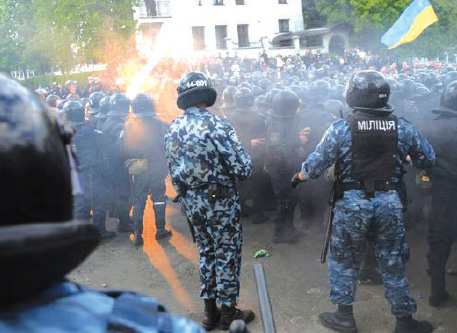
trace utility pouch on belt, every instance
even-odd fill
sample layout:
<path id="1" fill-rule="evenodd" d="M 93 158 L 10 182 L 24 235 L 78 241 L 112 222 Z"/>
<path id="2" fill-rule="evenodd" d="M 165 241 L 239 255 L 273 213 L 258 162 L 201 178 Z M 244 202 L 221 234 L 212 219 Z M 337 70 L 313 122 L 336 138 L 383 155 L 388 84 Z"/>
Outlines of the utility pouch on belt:
<path id="1" fill-rule="evenodd" d="M 130 175 L 139 175 L 143 174 L 149 170 L 149 164 L 147 159 L 129 159 L 125 161 L 124 165 Z"/>
<path id="2" fill-rule="evenodd" d="M 208 197 L 209 203 L 213 204 L 220 198 L 226 198 L 228 195 L 228 188 L 219 184 L 208 184 Z"/>

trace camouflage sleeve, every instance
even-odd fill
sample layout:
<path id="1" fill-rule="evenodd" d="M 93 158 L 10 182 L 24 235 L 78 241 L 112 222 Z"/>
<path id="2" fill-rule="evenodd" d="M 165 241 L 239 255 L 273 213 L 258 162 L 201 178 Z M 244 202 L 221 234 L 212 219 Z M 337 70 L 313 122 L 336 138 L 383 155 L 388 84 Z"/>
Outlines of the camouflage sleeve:
<path id="1" fill-rule="evenodd" d="M 221 129 L 212 133 L 212 141 L 220 155 L 222 164 L 223 162 L 227 170 L 235 180 L 243 180 L 250 176 L 252 169 L 252 164 L 250 156 L 246 154 L 243 146 L 241 142 L 238 138 L 235 130 L 228 122 L 224 121 Z"/>
<path id="2" fill-rule="evenodd" d="M 317 146 L 314 152 L 310 154 L 306 160 L 302 165 L 302 172 L 305 176 L 306 179 L 313 179 L 317 178 L 327 170 L 331 166 L 336 162 L 338 155 L 338 133 L 335 124 L 332 124 L 327 130 L 319 144 Z"/>
<path id="3" fill-rule="evenodd" d="M 176 191 L 179 191 L 179 179 L 177 174 L 176 173 L 177 168 L 179 165 L 179 161 L 176 159 L 174 157 L 170 152 L 172 148 L 173 144 L 178 144 L 173 141 L 173 135 L 170 130 L 170 127 L 168 127 L 164 136 L 164 141 L 165 153 L 167 162 L 168 170 L 170 175 L 170 179 L 173 186 Z"/>
<path id="4" fill-rule="evenodd" d="M 436 155 L 433 148 L 426 138 L 411 124 L 403 119 L 404 124 L 403 124 L 405 132 L 404 138 L 405 136 L 404 142 L 407 146 L 407 153 L 411 158 L 416 168 L 422 170 L 428 170 L 434 167 L 436 160 Z"/>

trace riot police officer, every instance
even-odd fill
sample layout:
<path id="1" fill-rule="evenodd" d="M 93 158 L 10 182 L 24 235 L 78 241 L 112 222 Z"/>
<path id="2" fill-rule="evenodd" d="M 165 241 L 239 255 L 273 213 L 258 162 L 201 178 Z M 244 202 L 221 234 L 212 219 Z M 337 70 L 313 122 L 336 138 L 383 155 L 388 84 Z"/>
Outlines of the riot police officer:
<path id="1" fill-rule="evenodd" d="M 207 108 L 215 104 L 217 94 L 206 76 L 200 72 L 188 72 L 182 76 L 178 88 L 178 107 L 185 112 L 172 122 L 165 136 L 167 159 L 172 182 L 182 197 L 187 217 L 192 225 L 199 250 L 200 261 L 199 268 L 201 283 L 201 295 L 205 304 L 205 317 L 202 323 L 205 329 L 212 330 L 217 326 L 224 330 L 228 329 L 233 319 L 243 319 L 247 324 L 254 319 L 253 311 L 242 311 L 236 308 L 239 294 L 240 282 L 242 232 L 240 218 L 240 203 L 235 182 L 247 178 L 251 172 L 251 158 L 246 155 L 233 127 L 225 120 L 208 112 Z M 217 308 L 216 300 L 221 304 L 221 310 Z"/>
<path id="2" fill-rule="evenodd" d="M 63 110 L 64 115 L 70 126 L 74 127 L 75 133 L 73 139 L 73 143 L 79 164 L 79 171 L 84 193 L 75 197 L 75 215 L 76 219 L 85 220 L 89 220 L 91 210 L 93 213 L 93 222 L 99 231 L 102 239 L 109 239 L 114 237 L 116 233 L 106 230 L 105 220 L 107 207 L 103 184 L 100 180 L 103 176 L 103 170 L 100 164 L 101 160 L 99 157 L 103 152 L 107 143 L 104 136 L 92 126 L 85 122 L 85 112 L 84 108 L 80 102 L 69 101 L 64 105 Z"/>
<path id="3" fill-rule="evenodd" d="M 346 99 L 353 112 L 348 118 L 333 123 L 327 130 L 321 142 L 303 164 L 301 172 L 295 175 L 291 184 L 317 177 L 334 163 L 339 186 L 334 211 L 334 217 L 329 262 L 329 268 L 331 289 L 330 298 L 339 307 L 335 313 L 322 313 L 319 318 L 325 326 L 339 331 L 353 332 L 357 330 L 353 312 L 353 307 L 360 262 L 360 253 L 366 237 L 373 246 L 382 270 L 386 296 L 390 303 L 392 313 L 396 318 L 395 333 L 409 332 L 420 333 L 433 332 L 431 323 L 414 320 L 411 315 L 416 311 L 416 301 L 410 296 L 409 286 L 405 276 L 405 266 L 409 256 L 409 249 L 405 240 L 405 231 L 402 219 L 403 206 L 399 194 L 404 163 L 408 154 L 415 163 L 416 167 L 426 174 L 435 162 L 435 153 L 425 138 L 407 121 L 392 114 L 393 109 L 388 103 L 390 88 L 385 78 L 381 73 L 373 71 L 361 71 L 353 76 L 348 82 L 346 90 Z"/>
<path id="4" fill-rule="evenodd" d="M 102 128 L 108 117 L 107 115 L 109 112 L 109 107 L 110 97 L 112 96 L 105 96 L 100 100 L 99 104 L 98 113 L 93 117 L 98 120 L 97 121 L 96 125 L 96 129 L 101 131 Z"/>
<path id="5" fill-rule="evenodd" d="M 158 240 L 170 237 L 172 232 L 165 229 L 166 193 L 165 179 L 168 173 L 165 153 L 164 138 L 167 127 L 167 125 L 156 117 L 156 109 L 153 100 L 145 94 L 138 94 L 132 102 L 132 108 L 133 112 L 125 124 L 125 151 L 126 163 L 130 178 L 132 188 L 133 212 L 133 216 L 135 227 L 135 244 L 140 246 L 143 242 L 142 234 L 143 232 L 143 216 L 147 198 L 150 193 L 153 203 L 153 207 L 155 215 L 156 233 L 156 239 Z"/>
<path id="6" fill-rule="evenodd" d="M 278 218 L 276 219 L 273 240 L 274 243 L 293 243 L 299 240 L 300 233 L 293 225 L 294 213 L 298 200 L 297 193 L 290 188 L 288 182 L 294 174 L 296 169 L 300 167 L 300 149 L 302 144 L 299 139 L 299 134 L 300 130 L 297 126 L 296 116 L 300 103 L 299 97 L 293 91 L 280 91 L 275 96 L 273 100 L 273 110 L 271 117 L 267 123 L 266 134 L 266 162 L 265 167 L 270 177 L 274 192 L 277 199 L 277 206 Z"/>
<path id="7" fill-rule="evenodd" d="M 101 99 L 105 97 L 105 94 L 101 92 L 93 92 L 89 97 L 89 109 L 88 113 L 89 119 L 89 123 L 95 127 L 97 126 L 98 119 L 95 117 L 99 112 L 100 103 Z"/>
<path id="8" fill-rule="evenodd" d="M 114 204 L 115 216 L 120 220 L 117 228 L 117 232 L 129 232 L 133 231 L 133 224 L 130 219 L 131 198 L 131 194 L 128 174 L 124 164 L 125 160 L 124 151 L 124 122 L 129 113 L 130 103 L 126 95 L 120 93 L 116 93 L 110 97 L 109 111 L 107 115 L 108 117 L 101 130 L 107 137 L 109 141 L 108 148 L 108 161 L 109 173 L 111 180 L 111 193 L 110 198 Z"/>
<path id="9" fill-rule="evenodd" d="M 261 182 L 266 178 L 262 175 L 263 167 L 263 162 L 262 155 L 253 151 L 252 140 L 264 138 L 265 134 L 265 117 L 257 112 L 258 110 L 255 104 L 255 98 L 251 90 L 247 88 L 248 84 L 242 84 L 242 87 L 233 96 L 236 110 L 227 117 L 236 131 L 246 151 L 251 157 L 255 156 L 257 158 L 252 160 L 253 168 L 251 177 L 239 185 L 242 209 L 242 217 L 252 215 L 252 220 L 254 224 L 258 224 L 268 221 L 263 212 L 264 205 L 261 189 Z M 253 204 L 251 211 L 246 204 L 246 199 L 252 198 Z"/>
<path id="10" fill-rule="evenodd" d="M 50 332 L 54 331 L 65 332 L 83 331 L 98 332 L 109 332 L 114 327 L 120 331 L 188 332 L 199 333 L 204 332 L 197 324 L 185 318 L 170 315 L 156 299 L 128 291 L 102 292 L 91 290 L 85 286 L 68 281 L 65 276 L 73 270 L 92 253 L 99 243 L 99 236 L 96 227 L 84 221 L 72 220 L 73 211 L 72 198 L 72 169 L 66 149 L 71 139 L 71 134 L 63 132 L 42 104 L 29 92 L 13 80 L 0 75 L 0 91 L 2 127 L 0 134 L 0 180 L 3 185 L 0 189 L 0 246 L 2 250 L 0 265 L 8 268 L 3 270 L 0 279 L 0 332 Z"/>
<path id="11" fill-rule="evenodd" d="M 432 111 L 439 116 L 431 124 L 429 137 L 438 157 L 436 167 L 433 172 L 432 203 L 432 218 L 429 228 L 428 240 L 429 250 L 427 255 L 429 266 L 428 272 L 431 280 L 431 291 L 429 301 L 430 305 L 437 307 L 450 297 L 446 289 L 446 279 L 445 274 L 446 264 L 451 252 L 451 246 L 457 238 L 457 212 L 455 204 L 455 192 L 457 185 L 457 155 L 454 149 L 456 143 L 457 117 L 457 80 L 447 86 L 441 97 L 440 107 Z"/>

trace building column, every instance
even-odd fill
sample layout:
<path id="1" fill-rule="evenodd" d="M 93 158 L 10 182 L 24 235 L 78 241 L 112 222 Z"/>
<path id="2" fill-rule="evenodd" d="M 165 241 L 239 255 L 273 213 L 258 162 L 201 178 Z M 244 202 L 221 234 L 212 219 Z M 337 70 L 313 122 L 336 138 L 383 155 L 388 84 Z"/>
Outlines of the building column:
<path id="1" fill-rule="evenodd" d="M 293 39 L 294 48 L 295 52 L 295 55 L 299 55 L 300 53 L 300 38 L 299 36 L 295 36 L 291 39 Z"/>

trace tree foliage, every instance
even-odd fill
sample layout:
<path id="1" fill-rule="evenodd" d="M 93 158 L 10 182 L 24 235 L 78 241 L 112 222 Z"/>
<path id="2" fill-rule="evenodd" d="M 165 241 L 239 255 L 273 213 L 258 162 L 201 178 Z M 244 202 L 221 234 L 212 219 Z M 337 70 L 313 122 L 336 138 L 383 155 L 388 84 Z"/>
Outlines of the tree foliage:
<path id="1" fill-rule="evenodd" d="M 342 22 L 350 24 L 354 27 L 353 43 L 354 43 L 379 52 L 386 51 L 386 47 L 380 44 L 380 37 L 389 29 L 402 13 L 406 7 L 410 5 L 411 0 L 318 0 L 316 8 L 321 14 L 325 15 L 329 22 Z M 457 1 L 441 0 L 432 0 L 432 4 L 439 18 L 439 22 L 430 27 L 419 37 L 414 42 L 405 45 L 392 52 L 418 56 L 435 57 L 453 48 L 456 43 L 457 31 Z"/>
<path id="2" fill-rule="evenodd" d="M 0 40 L 0 70 L 11 69 L 39 69 L 45 72 L 56 66 L 67 72 L 77 64 L 103 62 L 115 67 L 119 64 L 120 60 L 126 57 L 125 52 L 135 52 L 135 23 L 133 19 L 132 6 L 136 4 L 137 0 L 120 1 L 106 0 L 2 0 L 0 7 L 0 35 L 7 36 L 7 40 Z M 13 47 L 3 47 L 9 44 Z"/>
<path id="3" fill-rule="evenodd" d="M 326 16 L 319 12 L 316 7 L 318 0 L 302 0 L 302 7 L 304 23 L 306 29 L 310 29 L 323 27 L 327 21 Z"/>

